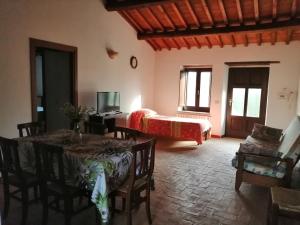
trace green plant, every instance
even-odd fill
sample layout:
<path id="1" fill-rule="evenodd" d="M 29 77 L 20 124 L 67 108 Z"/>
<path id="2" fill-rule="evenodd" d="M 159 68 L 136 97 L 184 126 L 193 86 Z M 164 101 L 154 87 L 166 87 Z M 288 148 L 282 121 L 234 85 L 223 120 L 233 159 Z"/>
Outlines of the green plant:
<path id="1" fill-rule="evenodd" d="M 89 107 L 83 106 L 79 106 L 77 107 L 73 105 L 70 103 L 65 103 L 62 108 L 62 110 L 67 117 L 73 122 L 79 122 L 85 118 L 90 112 L 94 111 L 94 109 Z"/>

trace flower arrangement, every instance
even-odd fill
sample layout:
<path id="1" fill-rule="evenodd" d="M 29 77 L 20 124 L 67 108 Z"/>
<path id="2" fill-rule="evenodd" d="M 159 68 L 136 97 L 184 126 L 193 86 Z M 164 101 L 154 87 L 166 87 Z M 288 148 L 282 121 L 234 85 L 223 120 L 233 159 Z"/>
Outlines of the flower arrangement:
<path id="1" fill-rule="evenodd" d="M 94 110 L 93 108 L 89 108 L 85 106 L 79 106 L 77 107 L 73 105 L 70 103 L 65 103 L 63 107 L 62 106 L 62 110 L 67 117 L 71 120 L 73 128 L 74 131 L 79 132 L 80 132 L 80 121 L 84 120 L 87 115 Z"/>
<path id="2" fill-rule="evenodd" d="M 79 106 L 77 107 L 73 105 L 70 103 L 65 103 L 62 109 L 65 115 L 73 122 L 79 122 L 84 119 L 84 118 L 88 113 L 93 111 L 93 109 L 85 106 Z"/>

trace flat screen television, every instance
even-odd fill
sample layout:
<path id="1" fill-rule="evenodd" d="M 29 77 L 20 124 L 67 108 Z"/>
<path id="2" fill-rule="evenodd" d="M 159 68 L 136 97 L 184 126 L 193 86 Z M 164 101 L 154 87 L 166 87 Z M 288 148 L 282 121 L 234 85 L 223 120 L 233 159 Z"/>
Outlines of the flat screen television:
<path id="1" fill-rule="evenodd" d="M 109 112 L 120 111 L 120 93 L 118 92 L 97 92 L 97 113 L 105 113 Z"/>

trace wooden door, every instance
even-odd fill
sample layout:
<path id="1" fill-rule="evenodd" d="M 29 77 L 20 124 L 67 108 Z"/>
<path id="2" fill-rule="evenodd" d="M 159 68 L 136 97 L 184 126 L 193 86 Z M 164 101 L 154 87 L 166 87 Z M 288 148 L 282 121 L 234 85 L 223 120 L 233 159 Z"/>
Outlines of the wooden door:
<path id="1" fill-rule="evenodd" d="M 44 122 L 46 126 L 46 130 L 50 131 L 62 128 L 70 128 L 70 122 L 63 114 L 61 109 L 64 103 L 69 102 L 76 106 L 77 106 L 77 48 L 72 46 L 30 38 L 30 63 L 31 77 L 32 121 Z"/>
<path id="2" fill-rule="evenodd" d="M 72 70 L 73 66 L 72 57 L 72 53 L 48 49 L 44 49 L 43 53 L 43 62 L 44 67 L 43 68 L 44 74 L 43 78 L 44 82 L 44 96 L 43 98 L 44 102 L 45 120 L 47 131 L 52 131 L 60 129 L 66 129 L 70 128 L 70 120 L 64 114 L 62 108 L 65 103 L 71 103 L 73 96 L 72 97 L 73 89 Z"/>
<path id="3" fill-rule="evenodd" d="M 267 99 L 268 82 L 269 72 L 269 68 L 229 68 L 228 92 L 227 96 L 226 127 L 226 136 L 240 138 L 244 138 L 251 133 L 254 123 L 265 124 L 265 120 Z"/>

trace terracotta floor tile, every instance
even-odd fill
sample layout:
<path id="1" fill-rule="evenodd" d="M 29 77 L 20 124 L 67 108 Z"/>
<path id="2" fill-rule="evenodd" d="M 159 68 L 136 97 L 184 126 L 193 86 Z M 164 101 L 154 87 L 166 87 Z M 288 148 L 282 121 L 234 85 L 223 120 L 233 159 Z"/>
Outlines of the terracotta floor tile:
<path id="1" fill-rule="evenodd" d="M 198 146 L 194 142 L 184 141 L 175 141 L 163 139 L 159 141 L 157 145 L 155 171 L 156 190 L 151 193 L 151 206 L 153 221 L 153 225 L 265 225 L 266 220 L 268 191 L 267 189 L 246 184 L 242 184 L 239 194 L 234 191 L 235 173 L 235 169 L 231 167 L 231 160 L 239 146 L 240 140 L 227 138 L 221 139 L 211 139 Z M 95 220 L 94 209 L 77 216 L 73 220 L 73 225 L 95 225 Z M 19 203 L 12 201 L 9 217 L 5 225 L 19 225 L 21 206 Z M 30 215 L 28 221 L 28 225 L 41 225 L 41 206 L 37 204 L 29 208 Z M 138 210 L 133 212 L 133 225 L 148 225 L 144 204 Z M 52 211 L 49 216 L 49 225 L 63 225 L 63 216 Z M 113 221 L 113 225 L 125 225 L 125 215 L 117 213 Z M 288 220 L 282 220 L 280 225 L 295 225 L 299 223 Z M 3 206 L 3 195 L 1 191 L 0 198 L 0 202 Z M 299 167 L 295 175 L 299 175 Z"/>

